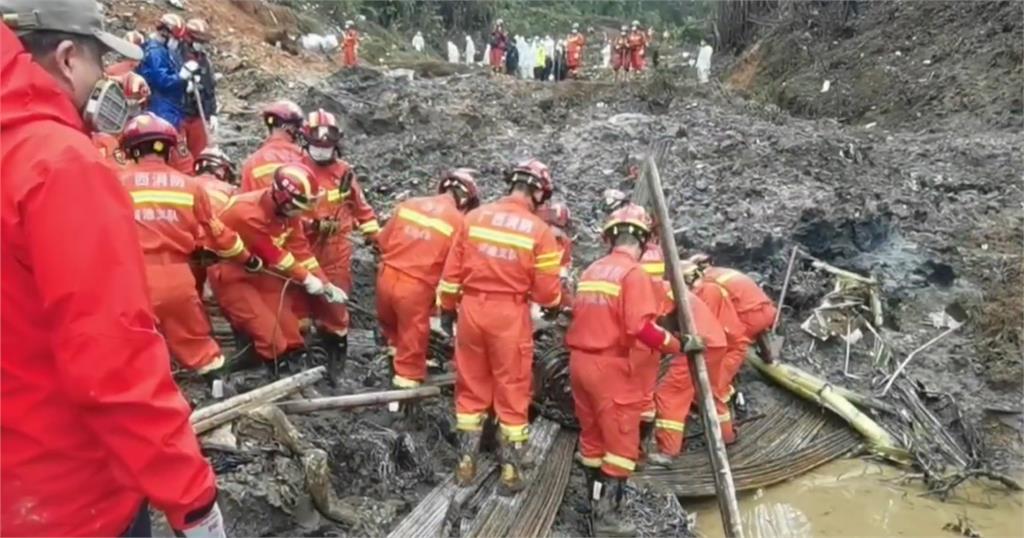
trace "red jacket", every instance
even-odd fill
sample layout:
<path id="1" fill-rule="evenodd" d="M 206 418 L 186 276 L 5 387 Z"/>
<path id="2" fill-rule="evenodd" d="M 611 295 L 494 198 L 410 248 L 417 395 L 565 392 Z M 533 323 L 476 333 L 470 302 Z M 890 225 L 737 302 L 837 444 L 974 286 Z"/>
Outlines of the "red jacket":
<path id="1" fill-rule="evenodd" d="M 243 164 L 241 171 L 241 177 L 240 192 L 249 192 L 270 187 L 273 180 L 273 173 L 279 167 L 284 164 L 299 162 L 303 161 L 303 152 L 288 134 L 278 132 L 269 136 L 260 148 L 255 151 Z"/>
<path id="2" fill-rule="evenodd" d="M 44 70 L 32 62 L 12 32 L 0 24 L 0 109 L 0 168 L 4 177 L 0 185 L 0 310 L 0 402 L 0 535 L 115 536 L 125 531 L 145 498 L 168 515 L 172 527 L 183 528 L 186 514 L 209 506 L 217 495 L 213 472 L 201 453 L 189 420 L 190 409 L 171 377 L 168 352 L 148 302 L 142 257 L 130 198 L 85 133 L 77 109 Z"/>
<path id="3" fill-rule="evenodd" d="M 454 198 L 448 193 L 432 196 L 412 198 L 401 203 L 396 207 L 394 216 L 384 227 L 378 237 L 382 263 L 433 287 L 438 285 L 445 262 L 455 236 L 462 229 L 464 217 L 456 206 Z"/>

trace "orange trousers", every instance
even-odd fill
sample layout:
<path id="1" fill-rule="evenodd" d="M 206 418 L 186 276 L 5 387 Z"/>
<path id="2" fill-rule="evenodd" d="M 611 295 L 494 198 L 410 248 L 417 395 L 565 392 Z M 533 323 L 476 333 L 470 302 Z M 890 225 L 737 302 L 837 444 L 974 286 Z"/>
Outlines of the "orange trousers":
<path id="1" fill-rule="evenodd" d="M 193 156 L 197 156 L 207 147 L 209 140 L 202 118 L 198 117 L 187 117 L 182 120 L 181 131 L 184 135 L 189 152 Z"/>
<path id="2" fill-rule="evenodd" d="M 683 355 L 674 357 L 667 373 L 656 390 L 655 399 L 657 410 L 657 418 L 655 422 L 655 432 L 658 448 L 661 453 L 671 456 L 677 455 L 682 451 L 685 435 L 685 424 L 696 393 L 695 381 L 691 376 L 688 361 Z M 716 386 L 717 379 L 728 348 L 708 348 L 704 353 L 712 387 Z M 723 437 L 727 443 L 733 442 L 735 437 L 727 404 L 716 396 L 715 401 L 716 412 L 723 431 Z"/>
<path id="3" fill-rule="evenodd" d="M 645 67 L 645 59 L 644 57 L 645 49 L 641 48 L 631 49 L 630 52 L 629 61 L 630 69 L 634 71 L 642 71 Z"/>
<path id="4" fill-rule="evenodd" d="M 343 47 L 343 65 L 346 67 L 353 67 L 357 65 L 358 59 L 355 47 Z"/>
<path id="5" fill-rule="evenodd" d="M 599 355 L 571 349 L 570 358 L 570 379 L 575 407 L 575 412 L 580 424 L 580 451 L 584 465 L 593 468 L 600 468 L 607 476 L 628 478 L 634 470 L 639 454 L 639 424 L 644 402 L 641 387 L 640 373 L 633 366 L 628 353 L 624 356 Z"/>
<path id="6" fill-rule="evenodd" d="M 236 264 L 222 263 L 209 267 L 208 275 L 214 295 L 233 327 L 245 333 L 252 339 L 256 353 L 264 360 L 271 361 L 288 351 L 304 347 L 304 341 L 299 329 L 299 321 L 291 309 L 292 294 L 285 292 L 285 281 L 274 276 L 263 274 L 250 274 Z M 301 290 L 302 284 L 293 282 L 288 285 L 288 291 L 294 288 Z"/>
<path id="7" fill-rule="evenodd" d="M 427 374 L 426 355 L 430 332 L 430 315 L 435 309 L 435 286 L 397 270 L 387 265 L 383 265 L 379 272 L 376 285 L 376 307 L 380 327 L 389 344 L 395 346 L 393 386 L 407 388 L 419 386 L 425 379 Z"/>
<path id="8" fill-rule="evenodd" d="M 713 381 L 712 386 L 716 399 L 727 403 L 731 398 L 734 391 L 732 383 L 735 376 L 738 372 L 742 365 L 751 342 L 746 337 L 739 337 L 729 342 L 726 352 L 719 366 L 717 375 L 712 375 Z"/>
<path id="9" fill-rule="evenodd" d="M 630 349 L 630 361 L 636 373 L 639 390 L 641 391 L 643 404 L 640 419 L 645 422 L 650 422 L 654 420 L 656 415 L 656 408 L 654 398 L 660 364 L 661 354 L 653 351 L 645 346 L 639 345 Z"/>
<path id="10" fill-rule="evenodd" d="M 195 370 L 207 365 L 221 355 L 220 347 L 211 335 L 211 326 L 206 314 L 201 298 L 196 292 L 194 279 L 189 263 L 184 263 L 146 264 L 146 272 L 149 295 L 162 332 L 172 353 L 179 363 L 190 369 Z"/>
<path id="11" fill-rule="evenodd" d="M 730 343 L 729 350 L 722 366 L 723 370 L 719 377 L 720 385 L 715 387 L 716 395 L 721 395 L 727 403 L 734 392 L 732 383 L 741 368 L 751 344 L 765 331 L 769 329 L 774 321 L 776 310 L 772 304 L 765 304 L 761 307 L 737 314 L 746 331 L 745 337 Z"/>
<path id="12" fill-rule="evenodd" d="M 455 355 L 456 375 L 455 400 L 457 429 L 464 431 L 479 431 L 489 410 L 493 409 L 497 417 L 502 435 L 509 442 L 524 442 L 528 440 L 528 411 L 532 394 L 533 334 L 529 306 L 524 295 L 471 293 L 462 296 L 458 317 Z"/>

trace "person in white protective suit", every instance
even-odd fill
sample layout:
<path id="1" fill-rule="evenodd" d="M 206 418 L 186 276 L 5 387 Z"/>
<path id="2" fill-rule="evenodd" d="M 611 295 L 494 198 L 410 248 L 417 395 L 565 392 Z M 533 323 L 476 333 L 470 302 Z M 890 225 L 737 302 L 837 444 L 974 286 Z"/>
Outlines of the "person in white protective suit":
<path id="1" fill-rule="evenodd" d="M 425 42 L 421 31 L 417 31 L 412 41 L 412 45 L 414 49 L 418 52 L 422 52 L 425 46 Z"/>
<path id="2" fill-rule="evenodd" d="M 705 40 L 701 40 L 701 44 L 696 63 L 696 67 L 699 83 L 703 84 L 708 82 L 709 79 L 713 49 Z"/>
<path id="3" fill-rule="evenodd" d="M 459 63 L 459 49 L 453 42 L 449 41 L 447 43 L 447 51 L 448 59 L 449 63 Z"/>
<path id="4" fill-rule="evenodd" d="M 476 57 L 476 50 L 475 45 L 471 37 L 467 34 L 465 37 L 466 44 L 465 45 L 465 60 L 464 60 L 467 65 L 472 65 Z"/>

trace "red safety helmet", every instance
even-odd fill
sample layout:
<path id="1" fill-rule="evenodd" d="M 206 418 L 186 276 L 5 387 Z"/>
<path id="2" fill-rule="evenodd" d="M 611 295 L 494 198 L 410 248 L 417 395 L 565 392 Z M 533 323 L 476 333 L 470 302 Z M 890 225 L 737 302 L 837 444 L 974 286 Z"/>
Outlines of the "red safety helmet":
<path id="1" fill-rule="evenodd" d="M 221 180 L 230 183 L 234 183 L 237 176 L 235 165 L 225 153 L 218 148 L 214 147 L 206 147 L 196 158 L 194 164 L 194 170 L 196 174 L 209 173 Z"/>
<path id="2" fill-rule="evenodd" d="M 466 210 L 470 210 L 478 207 L 480 203 L 479 194 L 479 189 L 476 182 L 475 176 L 478 172 L 476 170 L 468 168 L 457 168 L 444 173 L 438 187 L 438 193 L 444 193 L 456 188 L 462 195 L 458 197 L 460 209 Z"/>
<path id="3" fill-rule="evenodd" d="M 550 225 L 564 229 L 569 227 L 571 219 L 571 213 L 567 205 L 563 202 L 554 202 L 545 205 L 538 209 L 537 214 L 543 220 Z"/>
<path id="4" fill-rule="evenodd" d="M 335 115 L 322 109 L 318 109 L 307 114 L 305 121 L 302 126 L 302 134 L 303 138 L 308 145 L 323 147 L 337 147 L 343 137 L 343 133 L 336 119 Z"/>
<path id="5" fill-rule="evenodd" d="M 158 32 L 165 33 L 180 40 L 185 36 L 186 32 L 184 20 L 179 15 L 171 13 L 166 13 L 157 20 L 156 27 Z"/>
<path id="6" fill-rule="evenodd" d="M 303 212 L 311 209 L 319 192 L 318 184 L 314 174 L 306 165 L 299 163 L 289 163 L 278 167 L 273 174 L 273 180 L 270 192 L 273 202 L 280 212 L 286 215 L 291 215 L 297 210 Z"/>
<path id="7" fill-rule="evenodd" d="M 156 115 L 147 112 L 136 116 L 127 123 L 121 137 L 121 147 L 126 153 L 134 158 L 140 157 L 143 149 L 150 149 L 154 152 L 166 155 L 168 151 L 176 146 L 178 138 L 177 130 L 170 123 Z M 141 148 L 145 143 L 147 148 Z"/>
<path id="8" fill-rule="evenodd" d="M 270 128 L 285 126 L 292 126 L 296 128 L 302 126 L 303 116 L 303 111 L 297 104 L 289 100 L 279 100 L 266 105 L 261 112 L 265 124 Z"/>
<path id="9" fill-rule="evenodd" d="M 132 30 L 127 32 L 124 37 L 125 40 L 140 47 L 144 45 L 146 39 L 144 34 L 136 30 Z"/>
<path id="10" fill-rule="evenodd" d="M 631 233 L 643 243 L 651 236 L 652 221 L 646 210 L 642 206 L 630 203 L 616 210 L 611 214 L 603 227 L 602 232 L 606 239 L 611 240 L 617 235 L 624 232 Z"/>
<path id="11" fill-rule="evenodd" d="M 506 182 L 511 185 L 517 183 L 525 183 L 542 192 L 542 198 L 538 203 L 542 203 L 550 198 L 553 193 L 553 183 L 548 165 L 534 158 L 518 163 L 506 177 Z"/>
<path id="12" fill-rule="evenodd" d="M 212 37 L 210 31 L 210 26 L 204 19 L 198 18 L 193 18 L 188 20 L 185 24 L 186 37 L 191 41 L 205 43 L 210 41 Z"/>

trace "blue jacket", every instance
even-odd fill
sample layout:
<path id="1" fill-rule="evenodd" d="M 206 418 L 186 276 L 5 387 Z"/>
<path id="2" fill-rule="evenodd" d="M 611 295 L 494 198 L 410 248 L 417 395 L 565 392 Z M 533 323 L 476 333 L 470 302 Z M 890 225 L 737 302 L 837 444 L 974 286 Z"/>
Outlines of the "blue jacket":
<path id="1" fill-rule="evenodd" d="M 149 103 L 149 110 L 155 114 L 171 123 L 175 128 L 179 128 L 184 116 L 184 104 L 185 82 L 180 79 L 178 75 L 181 68 L 181 61 L 179 56 L 168 49 L 166 44 L 150 39 L 144 45 L 144 56 L 135 71 L 144 78 L 149 85 L 151 92 Z"/>

